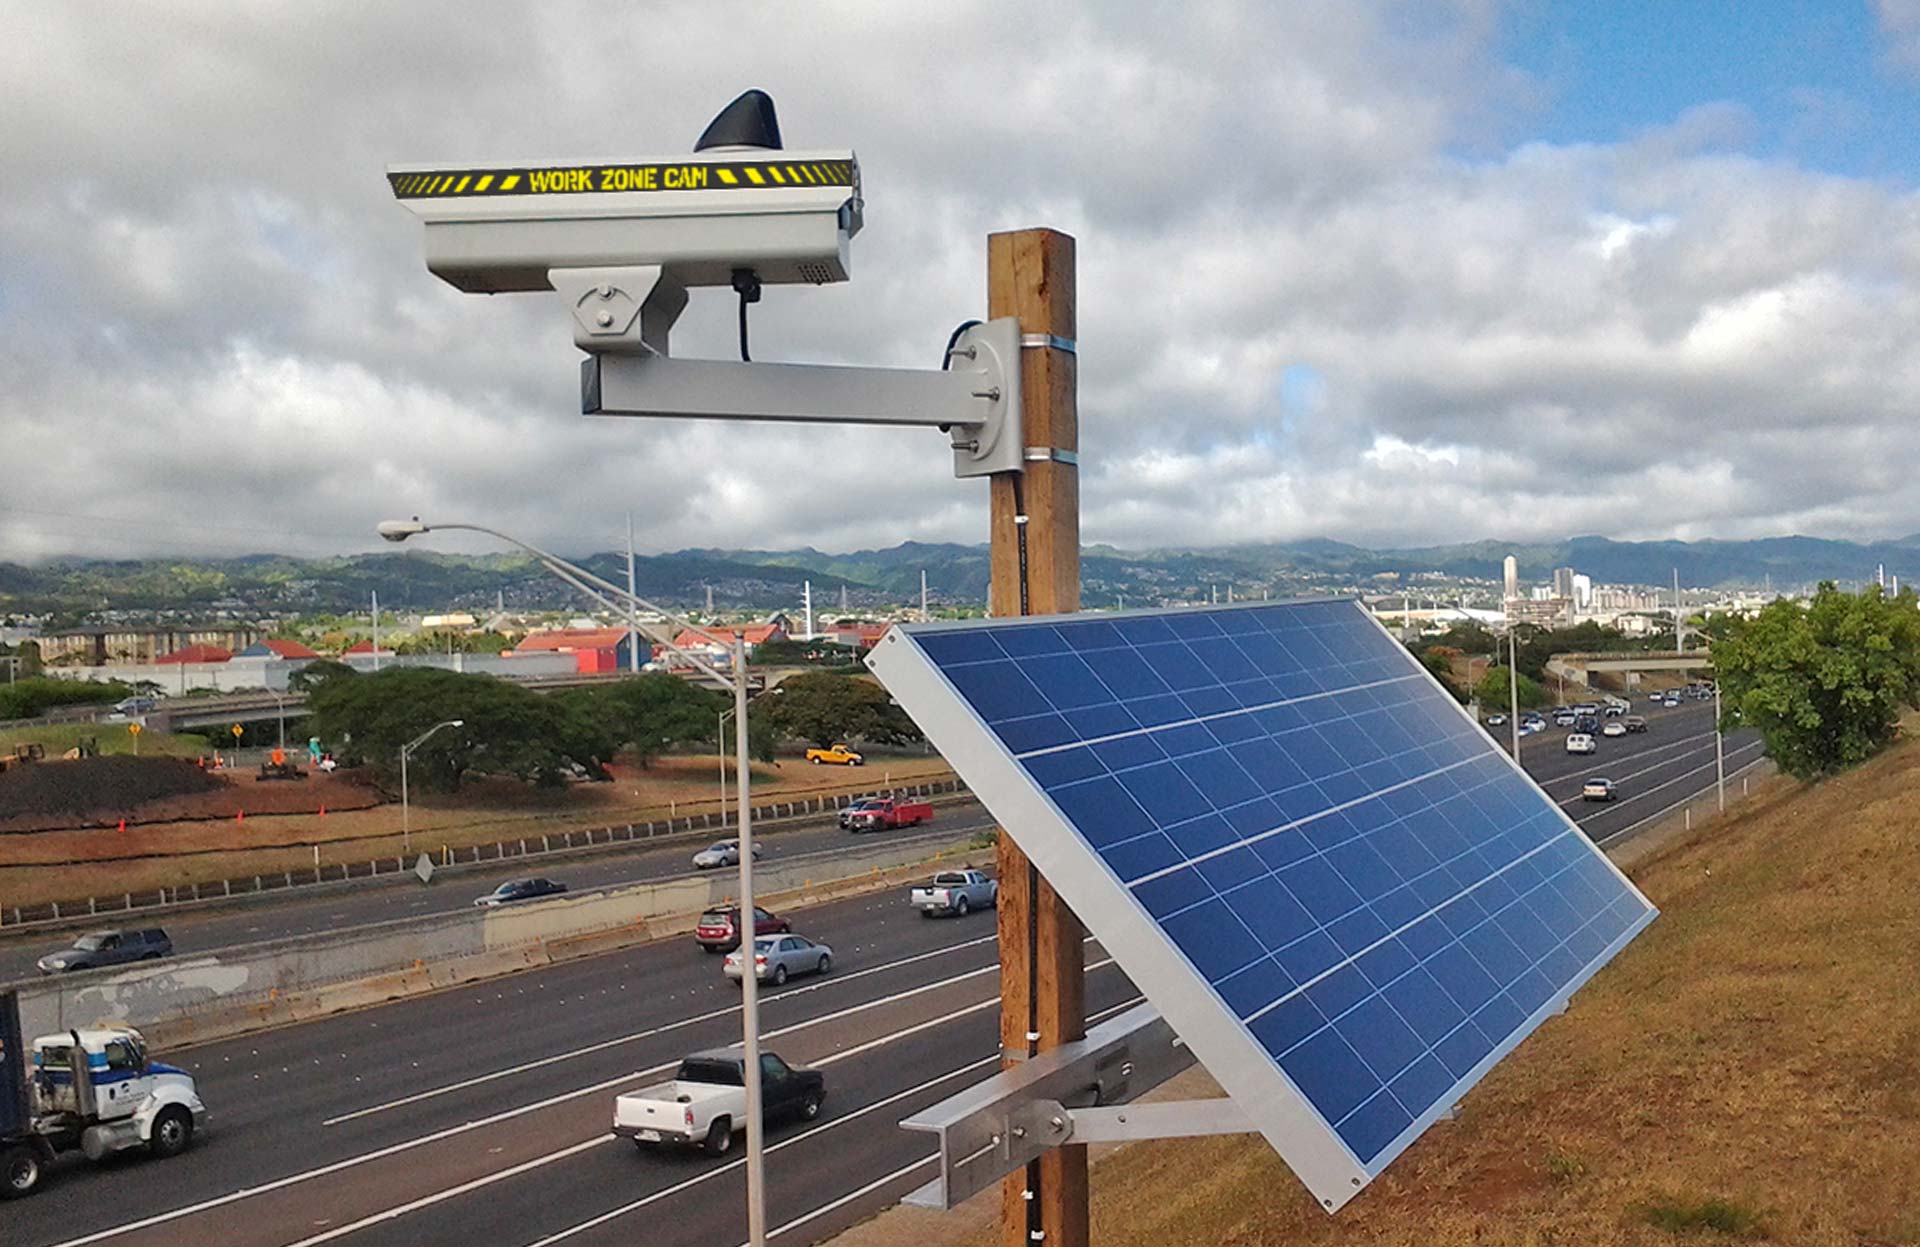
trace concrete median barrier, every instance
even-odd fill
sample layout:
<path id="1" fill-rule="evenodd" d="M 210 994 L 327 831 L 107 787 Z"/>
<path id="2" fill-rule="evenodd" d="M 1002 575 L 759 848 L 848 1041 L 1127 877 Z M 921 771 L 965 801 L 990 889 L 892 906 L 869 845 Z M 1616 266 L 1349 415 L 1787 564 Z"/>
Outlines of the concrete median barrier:
<path id="1" fill-rule="evenodd" d="M 101 1022 L 138 1025 L 158 1047 L 178 1046 L 295 1022 L 659 939 L 686 935 L 706 909 L 733 901 L 737 874 L 724 871 L 579 894 L 531 905 L 436 915 L 234 948 L 216 954 L 158 962 L 134 968 L 41 979 L 19 985 L 23 1024 L 29 1034 L 44 1034 Z M 899 886 L 929 869 L 990 862 L 993 849 L 935 849 L 923 842 L 873 846 L 763 866 L 756 874 L 756 898 L 769 908 L 797 907 L 863 891 Z"/>

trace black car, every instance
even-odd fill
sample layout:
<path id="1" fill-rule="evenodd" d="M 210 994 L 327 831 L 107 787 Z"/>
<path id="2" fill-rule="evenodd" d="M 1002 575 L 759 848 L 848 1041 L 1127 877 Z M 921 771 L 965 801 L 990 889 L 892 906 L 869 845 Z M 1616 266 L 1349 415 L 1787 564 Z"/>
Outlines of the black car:
<path id="1" fill-rule="evenodd" d="M 71 947 L 40 958 L 37 964 L 42 974 L 58 974 L 165 957 L 174 952 L 170 938 L 164 930 L 157 928 L 98 931 L 81 935 Z"/>
<path id="2" fill-rule="evenodd" d="M 1573 728 L 1576 733 L 1597 734 L 1600 728 L 1598 716 L 1590 713 L 1577 715 Z"/>
<path id="3" fill-rule="evenodd" d="M 567 885 L 547 878 L 530 878 L 503 883 L 493 891 L 475 900 L 476 907 L 494 907 L 556 895 L 567 892 Z"/>

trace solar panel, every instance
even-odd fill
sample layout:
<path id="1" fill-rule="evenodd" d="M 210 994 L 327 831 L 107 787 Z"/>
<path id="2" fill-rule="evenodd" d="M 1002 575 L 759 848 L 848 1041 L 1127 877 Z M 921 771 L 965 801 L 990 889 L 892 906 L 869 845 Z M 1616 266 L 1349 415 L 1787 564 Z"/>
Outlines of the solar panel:
<path id="1" fill-rule="evenodd" d="M 1420 665 L 1356 602 L 1341 600 L 894 627 L 868 664 L 1008 832 L 1314 1194 L 1330 1210 L 1349 1200 L 1650 921 L 1657 911 Z"/>

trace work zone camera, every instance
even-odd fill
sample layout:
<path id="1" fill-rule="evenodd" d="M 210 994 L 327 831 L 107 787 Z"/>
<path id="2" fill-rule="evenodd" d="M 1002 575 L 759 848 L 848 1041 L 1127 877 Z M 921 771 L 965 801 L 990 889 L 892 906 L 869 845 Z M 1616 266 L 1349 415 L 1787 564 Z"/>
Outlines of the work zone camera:
<path id="1" fill-rule="evenodd" d="M 749 90 L 713 119 L 689 156 L 597 161 L 394 165 L 386 173 L 393 195 L 424 222 L 427 268 L 455 287 L 471 293 L 557 291 L 570 307 L 576 344 L 589 353 L 582 376 L 583 411 L 610 414 L 935 426 L 952 435 L 956 475 L 1021 470 L 1019 337 L 1013 318 L 956 329 L 938 372 L 752 363 L 748 351 L 747 310 L 766 285 L 818 285 L 847 280 L 849 242 L 863 224 L 859 163 L 851 150 L 785 151 L 770 97 Z M 669 334 L 694 287 L 730 287 L 739 297 L 740 362 L 670 359 Z"/>

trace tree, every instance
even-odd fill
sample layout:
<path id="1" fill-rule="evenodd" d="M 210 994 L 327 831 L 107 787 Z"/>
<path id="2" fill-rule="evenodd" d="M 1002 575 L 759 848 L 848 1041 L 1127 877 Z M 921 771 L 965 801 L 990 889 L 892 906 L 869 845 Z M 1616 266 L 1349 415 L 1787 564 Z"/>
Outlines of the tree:
<path id="1" fill-rule="evenodd" d="M 1788 773 L 1805 780 L 1837 772 L 1866 760 L 1896 738 L 1901 710 L 1920 707 L 1920 607 L 1911 588 L 1890 599 L 1875 585 L 1856 595 L 1841 592 L 1832 582 L 1824 582 L 1810 603 L 1777 600 L 1713 645 L 1712 656 L 1722 695 L 1723 727 L 1753 726 L 1759 730 L 1771 757 Z"/>
<path id="2" fill-rule="evenodd" d="M 116 682 L 94 682 L 43 677 L 33 677 L 0 684 L 0 719 L 35 718 L 56 706 L 112 703 L 135 693 L 131 686 Z"/>
<path id="3" fill-rule="evenodd" d="M 561 783 L 574 764 L 596 772 L 615 747 L 601 723 L 560 701 L 496 678 L 428 668 L 392 668 L 376 673 L 324 680 L 308 695 L 312 731 L 331 743 L 344 761 L 365 763 L 384 776 L 397 776 L 399 749 L 438 723 L 459 718 L 463 727 L 442 730 L 410 755 L 410 781 L 424 788 L 452 791 L 469 771 L 509 776 L 545 785 Z"/>
<path id="4" fill-rule="evenodd" d="M 352 677 L 358 674 L 355 668 L 338 660 L 322 658 L 310 661 L 288 677 L 288 692 L 309 693 L 322 684 L 336 678 Z"/>
<path id="5" fill-rule="evenodd" d="M 730 698 L 668 673 L 648 673 L 606 686 L 574 689 L 554 694 L 553 698 L 584 718 L 585 722 L 612 739 L 631 746 L 644 768 L 662 753 L 679 746 L 715 742 L 720 749 L 726 747 L 717 739 L 719 715 L 731 707 Z"/>
<path id="6" fill-rule="evenodd" d="M 1444 645 L 1435 645 L 1427 648 L 1419 657 L 1422 663 L 1456 699 L 1464 700 L 1454 673 L 1453 663 L 1464 655 L 1458 650 Z"/>
<path id="7" fill-rule="evenodd" d="M 1476 686 L 1475 695 L 1482 707 L 1496 712 L 1507 708 L 1513 695 L 1508 668 L 1502 665 L 1496 665 L 1489 668 Z M 1519 675 L 1517 700 L 1520 708 L 1532 708 L 1543 704 L 1546 699 L 1541 686 L 1523 672 Z"/>
<path id="8" fill-rule="evenodd" d="M 784 737 L 799 739 L 823 746 L 839 741 L 858 739 L 880 744 L 917 744 L 922 738 L 917 728 L 881 687 L 866 677 L 825 673 L 807 673 L 788 680 L 762 699 L 767 705 L 765 716 L 769 727 Z"/>

